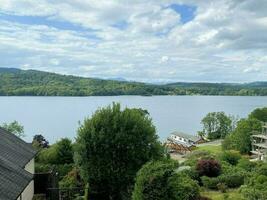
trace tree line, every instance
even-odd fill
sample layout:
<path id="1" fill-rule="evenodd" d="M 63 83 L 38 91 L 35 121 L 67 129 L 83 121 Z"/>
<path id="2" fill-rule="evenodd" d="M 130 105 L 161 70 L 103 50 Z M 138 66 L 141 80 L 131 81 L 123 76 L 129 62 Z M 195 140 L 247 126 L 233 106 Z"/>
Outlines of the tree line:
<path id="1" fill-rule="evenodd" d="M 236 84 L 202 83 L 177 83 L 161 85 L 157 85 L 133 82 L 106 80 L 63 75 L 33 70 L 24 70 L 4 68 L 0 68 L 0 95 L 5 96 L 101 96 L 124 95 L 223 95 L 254 96 L 267 96 L 267 84 L 263 82 L 247 84 Z"/>

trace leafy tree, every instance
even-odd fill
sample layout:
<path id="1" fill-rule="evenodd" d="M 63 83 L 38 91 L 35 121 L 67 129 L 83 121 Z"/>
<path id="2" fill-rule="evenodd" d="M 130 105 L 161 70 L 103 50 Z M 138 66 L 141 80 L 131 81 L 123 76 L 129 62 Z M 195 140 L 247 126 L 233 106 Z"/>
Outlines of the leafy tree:
<path id="1" fill-rule="evenodd" d="M 265 108 L 258 108 L 251 112 L 249 116 L 250 119 L 253 118 L 263 122 L 267 122 L 267 107 L 263 107 Z"/>
<path id="2" fill-rule="evenodd" d="M 233 133 L 226 137 L 226 138 L 222 145 L 223 149 L 232 149 L 240 151 L 240 153 L 249 153 L 251 150 L 251 136 L 253 131 L 260 131 L 262 126 L 260 121 L 254 118 L 250 118 L 248 119 L 242 119 L 237 123 L 237 127 L 233 132 Z"/>
<path id="3" fill-rule="evenodd" d="M 225 136 L 231 132 L 233 127 L 232 124 L 232 118 L 228 116 L 223 112 L 213 112 L 209 113 L 203 118 L 201 122 L 203 126 L 203 131 L 198 134 L 200 135 L 204 135 L 208 137 L 210 139 L 214 139 L 225 138 Z"/>
<path id="4" fill-rule="evenodd" d="M 24 131 L 24 127 L 21 125 L 20 125 L 18 121 L 14 121 L 10 123 L 6 123 L 2 124 L 2 127 L 6 130 L 12 133 L 21 138 L 24 137 L 25 137 Z"/>
<path id="5" fill-rule="evenodd" d="M 114 104 L 105 108 L 99 109 L 92 117 L 85 120 L 78 130 L 78 136 L 76 142 L 75 160 L 80 169 L 82 178 L 89 183 L 90 191 L 90 195 L 97 199 L 115 199 L 117 200 L 130 198 L 131 193 L 137 171 L 147 162 L 153 159 L 158 159 L 163 157 L 163 148 L 158 140 L 155 128 L 152 124 L 151 118 L 146 113 L 139 109 L 121 109 L 119 104 Z"/>
<path id="6" fill-rule="evenodd" d="M 33 137 L 32 146 L 37 149 L 48 148 L 49 146 L 49 142 L 45 139 L 43 135 L 39 134 L 37 135 L 36 135 Z"/>
<path id="7" fill-rule="evenodd" d="M 73 163 L 73 151 L 72 142 L 71 140 L 67 138 L 63 138 L 58 142 L 56 144 L 57 160 L 58 163 L 61 164 L 66 164 Z"/>
<path id="8" fill-rule="evenodd" d="M 140 170 L 137 175 L 134 191 L 132 197 L 133 200 L 171 200 L 193 200 L 199 198 L 199 188 L 196 182 L 191 179 L 185 175 L 178 174 L 174 171 L 178 168 L 178 163 L 174 161 L 168 160 L 164 160 L 162 161 L 150 162 L 144 165 Z"/>
<path id="9" fill-rule="evenodd" d="M 37 157 L 37 161 L 40 163 L 49 164 L 68 164 L 73 163 L 73 149 L 71 140 L 67 139 L 68 138 L 64 138 L 52 145 L 48 148 L 45 148 L 40 151 Z"/>

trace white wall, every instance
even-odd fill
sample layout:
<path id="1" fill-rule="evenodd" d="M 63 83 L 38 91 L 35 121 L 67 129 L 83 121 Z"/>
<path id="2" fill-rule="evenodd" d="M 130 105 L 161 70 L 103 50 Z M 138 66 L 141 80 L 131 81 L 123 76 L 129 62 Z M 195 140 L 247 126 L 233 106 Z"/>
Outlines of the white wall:
<path id="1" fill-rule="evenodd" d="M 22 196 L 17 199 L 19 200 L 32 200 L 34 193 L 34 182 L 33 179 L 25 189 L 21 195 Z M 32 174 L 34 174 L 34 159 L 32 159 L 25 167 L 24 169 Z"/>

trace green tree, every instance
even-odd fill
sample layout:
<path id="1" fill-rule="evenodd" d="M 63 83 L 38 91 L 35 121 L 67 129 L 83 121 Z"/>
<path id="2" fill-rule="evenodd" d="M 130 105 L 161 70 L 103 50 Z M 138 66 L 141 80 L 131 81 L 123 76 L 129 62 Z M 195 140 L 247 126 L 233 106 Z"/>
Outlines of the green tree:
<path id="1" fill-rule="evenodd" d="M 158 161 L 150 162 L 144 165 L 140 170 L 137 175 L 135 186 L 132 197 L 133 200 L 152 200 L 150 199 L 157 200 L 193 200 L 199 198 L 199 188 L 197 183 L 184 174 L 178 174 L 175 172 L 178 167 L 178 163 L 174 161 L 170 160 L 164 160 L 162 161 Z"/>
<path id="2" fill-rule="evenodd" d="M 232 123 L 232 119 L 231 116 L 227 116 L 224 112 L 212 112 L 210 113 L 209 113 L 203 118 L 201 122 L 203 126 L 203 131 L 198 134 L 200 135 L 204 135 L 208 137 L 210 139 L 214 139 L 225 138 L 225 136 L 231 132 L 233 127 Z"/>
<path id="3" fill-rule="evenodd" d="M 72 142 L 71 140 L 67 138 L 63 138 L 58 142 L 56 144 L 57 160 L 58 163 L 61 164 L 68 164 L 73 163 L 73 151 Z"/>
<path id="4" fill-rule="evenodd" d="M 232 149 L 240 151 L 240 153 L 249 153 L 251 150 L 251 136 L 253 131 L 260 131 L 262 126 L 260 121 L 254 118 L 250 118 L 248 119 L 241 119 L 237 124 L 237 128 L 234 130 L 232 134 L 228 135 L 222 145 L 223 149 L 228 150 Z"/>
<path id="5" fill-rule="evenodd" d="M 263 107 L 265 108 L 258 108 L 251 112 L 249 116 L 250 119 L 253 118 L 263 122 L 267 122 L 267 107 Z"/>
<path id="6" fill-rule="evenodd" d="M 163 157 L 163 148 L 158 140 L 155 128 L 152 124 L 151 118 L 143 111 L 139 109 L 127 109 L 121 110 L 120 104 L 114 104 L 105 108 L 99 109 L 92 117 L 85 120 L 78 130 L 78 134 L 76 144 L 75 160 L 80 169 L 82 178 L 89 183 L 90 193 L 96 199 L 114 199 L 118 200 L 123 199 L 129 199 L 134 183 L 134 179 L 138 170 L 147 162 L 153 159 L 159 159 Z"/>
<path id="7" fill-rule="evenodd" d="M 25 137 L 24 131 L 24 127 L 20 124 L 19 123 L 18 121 L 14 121 L 10 123 L 6 123 L 2 124 L 2 127 L 6 130 L 12 133 L 21 138 L 24 137 Z"/>
<path id="8" fill-rule="evenodd" d="M 37 135 L 36 135 L 33 137 L 32 146 L 36 149 L 48 148 L 49 146 L 49 142 L 45 139 L 43 135 L 39 134 Z"/>

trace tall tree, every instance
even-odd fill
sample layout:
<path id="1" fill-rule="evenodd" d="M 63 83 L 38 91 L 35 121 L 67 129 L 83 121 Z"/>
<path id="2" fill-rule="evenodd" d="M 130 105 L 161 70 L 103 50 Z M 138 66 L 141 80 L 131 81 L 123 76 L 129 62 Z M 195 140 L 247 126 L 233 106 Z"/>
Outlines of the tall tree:
<path id="1" fill-rule="evenodd" d="M 253 118 L 259 120 L 263 122 L 267 122 L 267 107 L 263 107 L 265 108 L 258 108 L 251 112 L 249 116 L 249 118 Z"/>
<path id="2" fill-rule="evenodd" d="M 107 199 L 113 200 L 130 199 L 132 189 L 134 184 L 134 180 L 137 172 L 147 161 L 154 159 L 158 159 L 163 157 L 163 149 L 157 137 L 155 128 L 152 123 L 151 119 L 147 113 L 139 109 L 127 109 L 121 110 L 120 104 L 112 104 L 114 105 L 97 110 L 95 114 L 92 117 L 85 120 L 78 130 L 78 136 L 76 142 L 75 160 L 81 171 L 81 175 L 85 182 L 89 183 L 91 194 L 91 198 L 104 200 Z"/>
<path id="3" fill-rule="evenodd" d="M 14 121 L 10 123 L 6 123 L 2 124 L 2 127 L 6 130 L 12 133 L 21 138 L 24 137 L 25 137 L 24 131 L 24 127 L 20 124 L 19 123 L 18 121 Z"/>
<path id="4" fill-rule="evenodd" d="M 32 143 L 32 146 L 37 149 L 46 148 L 50 147 L 49 146 L 49 142 L 45 139 L 43 135 L 39 134 L 38 135 L 34 135 Z"/>
<path id="5" fill-rule="evenodd" d="M 251 150 L 251 136 L 253 131 L 260 131 L 261 129 L 261 122 L 258 120 L 254 118 L 250 118 L 248 119 L 241 119 L 237 124 L 237 126 L 233 133 L 227 136 L 223 142 L 222 147 L 225 149 L 232 149 L 240 151 L 240 153 L 249 153 Z"/>
<path id="6" fill-rule="evenodd" d="M 210 113 L 209 113 L 203 118 L 201 122 L 203 126 L 203 131 L 198 133 L 200 134 L 198 135 L 206 136 L 210 139 L 214 139 L 225 138 L 225 136 L 231 132 L 233 127 L 231 117 L 226 115 L 224 112 L 212 112 Z"/>

